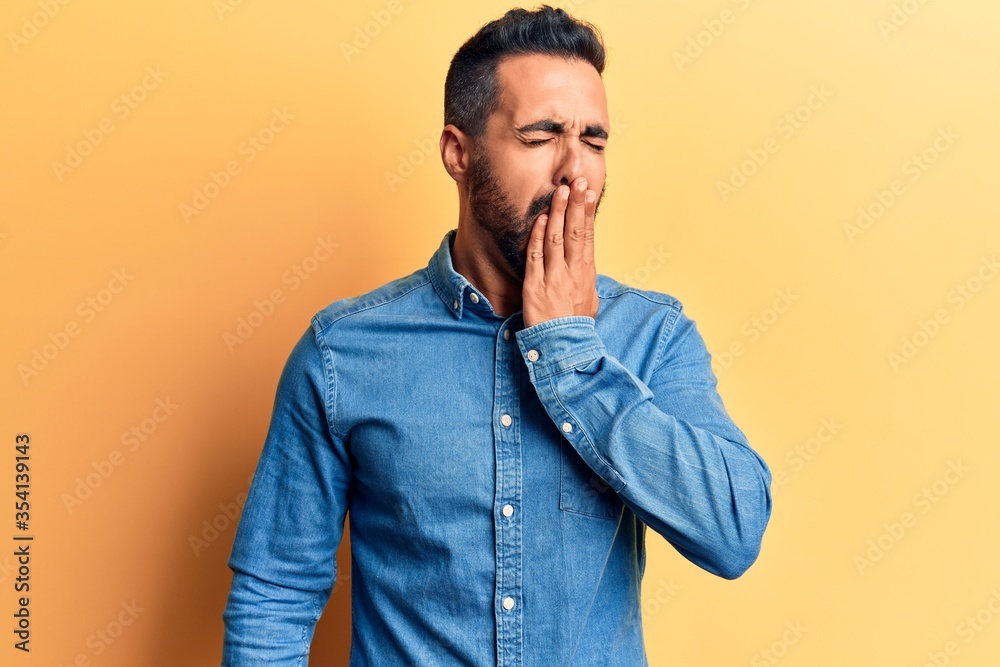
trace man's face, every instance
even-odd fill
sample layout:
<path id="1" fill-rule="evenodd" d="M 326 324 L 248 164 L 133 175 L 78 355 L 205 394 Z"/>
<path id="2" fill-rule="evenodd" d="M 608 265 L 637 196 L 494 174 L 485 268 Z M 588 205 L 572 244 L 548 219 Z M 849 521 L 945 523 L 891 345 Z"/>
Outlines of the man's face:
<path id="1" fill-rule="evenodd" d="M 468 175 L 470 210 L 475 223 L 505 259 L 509 272 L 520 281 L 524 278 L 527 241 L 537 216 L 548 211 L 556 187 L 582 176 L 587 179 L 588 189 L 599 192 L 598 208 L 603 197 L 606 176 L 604 151 L 609 127 L 606 99 L 603 83 L 597 71 L 588 62 L 541 55 L 524 55 L 505 59 L 498 68 L 502 106 L 488 118 L 486 132 L 477 140 Z"/>

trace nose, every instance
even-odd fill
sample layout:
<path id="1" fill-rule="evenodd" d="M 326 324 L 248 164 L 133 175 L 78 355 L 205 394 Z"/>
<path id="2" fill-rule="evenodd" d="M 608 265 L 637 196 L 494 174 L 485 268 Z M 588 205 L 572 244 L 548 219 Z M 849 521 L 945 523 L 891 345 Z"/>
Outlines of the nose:
<path id="1" fill-rule="evenodd" d="M 555 172 L 555 185 L 569 185 L 577 178 L 584 175 L 583 170 L 583 156 L 582 152 L 583 148 L 578 141 L 568 137 L 559 156 L 557 166 Z"/>

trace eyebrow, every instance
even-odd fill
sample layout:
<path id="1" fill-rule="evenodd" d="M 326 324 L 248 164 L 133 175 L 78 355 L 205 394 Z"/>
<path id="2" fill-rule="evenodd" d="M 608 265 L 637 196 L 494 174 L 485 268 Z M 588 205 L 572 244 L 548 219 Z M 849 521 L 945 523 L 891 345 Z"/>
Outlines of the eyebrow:
<path id="1" fill-rule="evenodd" d="M 560 134 L 566 133 L 564 124 L 550 119 L 544 119 L 516 128 L 516 131 L 523 134 L 539 131 Z M 598 124 L 592 124 L 586 126 L 580 137 L 594 137 L 608 140 L 608 132 L 604 127 Z"/>

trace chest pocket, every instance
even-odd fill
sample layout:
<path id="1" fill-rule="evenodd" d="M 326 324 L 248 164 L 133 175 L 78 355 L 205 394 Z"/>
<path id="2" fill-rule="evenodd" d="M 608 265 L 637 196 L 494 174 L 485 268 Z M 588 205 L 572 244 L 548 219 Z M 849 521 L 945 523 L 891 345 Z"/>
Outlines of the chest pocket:
<path id="1" fill-rule="evenodd" d="M 559 505 L 561 510 L 597 517 L 611 519 L 618 519 L 622 513 L 623 503 L 617 493 L 587 465 L 569 442 L 564 438 L 560 438 L 560 486 Z"/>

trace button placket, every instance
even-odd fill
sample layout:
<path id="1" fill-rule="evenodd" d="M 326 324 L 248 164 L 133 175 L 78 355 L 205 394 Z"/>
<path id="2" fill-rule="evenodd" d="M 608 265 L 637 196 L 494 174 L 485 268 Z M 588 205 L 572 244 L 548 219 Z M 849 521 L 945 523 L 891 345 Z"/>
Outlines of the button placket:
<path id="1" fill-rule="evenodd" d="M 522 568 L 523 554 L 521 512 L 514 511 L 522 501 L 523 470 L 520 419 L 522 363 L 520 349 L 507 343 L 512 338 L 508 327 L 496 338 L 494 406 L 493 411 L 496 482 L 494 501 L 496 510 L 494 525 L 495 539 L 496 584 L 494 595 L 498 666 L 519 667 L 522 663 L 523 625 L 523 608 L 517 601 L 522 599 Z"/>

